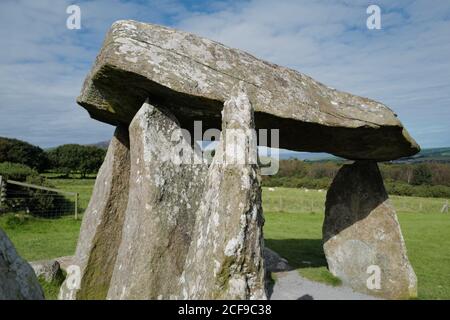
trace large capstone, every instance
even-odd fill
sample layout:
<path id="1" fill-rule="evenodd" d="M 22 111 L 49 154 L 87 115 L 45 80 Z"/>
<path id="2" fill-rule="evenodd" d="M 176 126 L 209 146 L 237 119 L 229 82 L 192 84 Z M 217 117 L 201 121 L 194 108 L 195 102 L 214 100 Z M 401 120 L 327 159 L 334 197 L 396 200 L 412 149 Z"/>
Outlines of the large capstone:
<path id="1" fill-rule="evenodd" d="M 122 233 L 122 240 L 119 248 L 108 295 L 108 299 L 166 299 L 179 297 L 179 280 L 184 268 L 186 256 L 188 252 L 195 220 L 195 215 L 201 199 L 207 167 L 186 134 L 181 129 L 176 119 L 165 109 L 145 103 L 133 119 L 129 128 L 130 138 L 131 162 L 129 198 Z"/>
<path id="2" fill-rule="evenodd" d="M 256 156 L 256 137 L 253 132 L 254 123 L 252 106 L 241 83 L 240 88 L 235 88 L 229 100 L 225 103 L 223 111 L 223 125 L 220 142 L 209 170 L 204 194 L 197 215 L 193 238 L 186 261 L 185 269 L 181 279 L 183 299 L 266 299 L 264 275 L 263 242 L 262 228 L 264 220 L 262 215 L 260 182 Z"/>
<path id="3" fill-rule="evenodd" d="M 126 127 L 119 126 L 116 130 L 113 138 L 110 143 L 104 162 L 100 168 L 89 205 L 84 214 L 75 256 L 69 268 L 69 276 L 60 289 L 59 299 L 105 299 L 107 294 L 120 243 L 124 218 L 128 200 L 130 165 L 130 157 L 128 131 Z"/>
<path id="4" fill-rule="evenodd" d="M 349 165 L 344 165 L 337 174 L 327 194 L 325 218 L 323 228 L 324 250 L 330 272 L 341 279 L 343 283 L 358 291 L 391 299 L 405 299 L 417 296 L 417 280 L 407 256 L 405 244 L 395 210 L 388 198 L 377 163 L 369 161 L 359 161 Z"/>
<path id="5" fill-rule="evenodd" d="M 78 103 L 87 109 L 93 118 L 116 125 L 120 123 L 129 124 L 147 96 L 153 104 L 163 104 L 180 120 L 181 127 L 192 130 L 194 120 L 202 120 L 204 129 L 221 127 L 221 113 L 223 104 L 236 84 L 241 81 L 247 84 L 248 97 L 254 107 L 256 128 L 280 128 L 280 148 L 302 151 L 327 152 L 350 159 L 367 159 L 386 160 L 413 155 L 419 151 L 419 147 L 390 109 L 381 103 L 330 88 L 296 71 L 260 60 L 249 54 L 192 34 L 160 26 L 132 21 L 118 21 L 112 25 L 94 65 L 84 84 Z"/>
<path id="6" fill-rule="evenodd" d="M 44 299 L 44 294 L 33 269 L 28 263 L 19 256 L 12 243 L 6 235 L 3 230 L 0 229 L 0 300 L 40 300 Z"/>

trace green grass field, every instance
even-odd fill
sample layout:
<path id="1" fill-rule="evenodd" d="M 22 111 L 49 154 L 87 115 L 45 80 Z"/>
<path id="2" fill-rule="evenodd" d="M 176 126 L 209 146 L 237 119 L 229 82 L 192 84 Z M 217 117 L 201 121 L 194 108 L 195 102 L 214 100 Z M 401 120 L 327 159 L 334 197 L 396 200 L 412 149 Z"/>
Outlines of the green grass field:
<path id="1" fill-rule="evenodd" d="M 339 286 L 339 279 L 334 278 L 327 270 L 321 242 L 321 229 L 326 191 L 278 188 L 273 191 L 263 188 L 263 207 L 266 221 L 264 231 L 267 246 L 281 254 L 304 276 L 310 279 Z M 440 199 L 405 197 L 391 197 L 397 209 L 410 258 L 419 280 L 419 299 L 450 299 L 450 215 L 438 213 L 445 200 Z M 72 216 L 53 219 L 42 219 L 30 218 L 21 220 L 7 215 L 0 217 L 0 226 L 9 236 L 22 256 L 30 261 L 74 254 L 81 221 L 75 221 Z M 80 193 L 80 208 L 86 208 L 94 183 L 94 179 L 50 179 L 57 188 Z"/>
<path id="2" fill-rule="evenodd" d="M 57 188 L 66 191 L 79 193 L 79 209 L 82 213 L 86 208 L 90 199 L 94 185 L 95 181 L 95 177 L 91 176 L 90 178 L 84 179 L 67 179 L 55 178 L 56 175 L 52 174 L 47 174 L 48 181 L 52 184 Z"/>
<path id="3" fill-rule="evenodd" d="M 300 274 L 310 279 L 336 285 L 340 283 L 327 270 L 325 257 L 322 248 L 321 233 L 326 192 L 320 192 L 313 190 L 277 188 L 273 192 L 264 187 L 263 194 L 263 205 L 266 222 L 264 230 L 266 245 L 279 253 L 289 261 L 291 265 L 299 270 Z M 391 200 L 396 208 L 410 259 L 418 278 L 420 299 L 450 299 L 450 214 L 441 214 L 440 210 L 446 199 L 392 196 Z"/>

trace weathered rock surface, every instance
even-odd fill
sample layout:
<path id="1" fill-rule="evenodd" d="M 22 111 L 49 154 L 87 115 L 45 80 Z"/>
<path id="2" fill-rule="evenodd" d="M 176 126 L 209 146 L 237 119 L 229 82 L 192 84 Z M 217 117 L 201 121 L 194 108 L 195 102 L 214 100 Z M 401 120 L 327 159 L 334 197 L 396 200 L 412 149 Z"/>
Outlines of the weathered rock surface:
<path id="1" fill-rule="evenodd" d="M 47 283 L 55 282 L 60 284 L 64 280 L 64 276 L 62 270 L 58 261 L 54 260 L 42 260 L 30 262 L 30 264 L 38 278 L 43 278 Z"/>
<path id="2" fill-rule="evenodd" d="M 44 299 L 44 294 L 36 276 L 31 266 L 18 255 L 13 245 L 4 232 L 0 228 L 0 300 L 40 300 Z"/>
<path id="3" fill-rule="evenodd" d="M 189 141 L 182 135 L 176 119 L 169 113 L 146 102 L 136 115 L 129 128 L 130 136 L 131 164 L 129 198 L 120 245 L 108 295 L 108 299 L 167 299 L 177 297 L 179 292 L 179 278 L 183 270 L 191 239 L 195 216 L 202 194 L 207 166 L 203 164 L 200 156 L 196 154 Z"/>
<path id="4" fill-rule="evenodd" d="M 221 127 L 221 107 L 234 86 L 240 81 L 246 82 L 249 99 L 254 105 L 256 128 L 280 128 L 280 147 L 300 151 L 321 151 L 352 159 L 368 159 L 387 160 L 415 154 L 419 151 L 419 147 L 389 108 L 378 102 L 332 89 L 296 71 L 260 60 L 242 51 L 229 48 L 219 43 L 187 33 L 160 26 L 130 21 L 117 21 L 110 29 L 97 60 L 85 82 L 78 103 L 87 109 L 93 118 L 113 124 L 123 123 L 128 124 L 148 96 L 153 103 L 163 103 L 181 122 L 182 127 L 192 129 L 193 120 L 202 120 L 204 129 Z"/>
<path id="5" fill-rule="evenodd" d="M 61 256 L 63 257 L 58 257 L 54 259 L 59 263 L 61 269 L 66 272 L 68 271 L 68 267 L 72 265 L 73 265 L 74 256 Z"/>
<path id="6" fill-rule="evenodd" d="M 121 238 L 123 223 L 128 200 L 130 165 L 130 157 L 128 131 L 126 127 L 119 126 L 116 130 L 113 138 L 110 143 L 104 162 L 99 171 L 92 196 L 84 215 L 76 251 L 72 264 L 79 268 L 80 281 L 79 290 L 74 290 L 73 285 L 68 287 L 68 282 L 73 280 L 69 277 L 61 287 L 60 299 L 102 299 L 106 298 Z"/>
<path id="7" fill-rule="evenodd" d="M 260 181 L 257 164 L 251 164 L 256 158 L 256 141 L 250 129 L 254 128 L 253 109 L 243 88 L 235 89 L 230 99 L 225 103 L 223 111 L 223 125 L 220 142 L 209 170 L 204 194 L 197 215 L 197 219 L 192 235 L 193 240 L 186 261 L 185 270 L 181 278 L 183 299 L 266 299 L 263 248 L 263 239 L 262 228 L 264 221 L 262 214 Z"/>
<path id="8" fill-rule="evenodd" d="M 289 265 L 288 261 L 280 256 L 279 254 L 272 250 L 266 247 L 264 249 L 264 258 L 266 270 L 268 272 L 277 272 L 288 271 L 292 269 Z"/>
<path id="9" fill-rule="evenodd" d="M 344 284 L 358 291 L 391 299 L 400 299 L 413 297 L 417 296 L 417 279 L 408 259 L 405 245 L 395 211 L 388 198 L 377 164 L 370 161 L 358 161 L 353 164 L 343 166 L 335 178 L 327 194 L 325 218 L 323 228 L 324 249 L 330 271 L 342 280 Z M 372 277 L 376 272 L 371 265 L 380 270 L 380 286 L 378 289 L 376 280 Z"/>

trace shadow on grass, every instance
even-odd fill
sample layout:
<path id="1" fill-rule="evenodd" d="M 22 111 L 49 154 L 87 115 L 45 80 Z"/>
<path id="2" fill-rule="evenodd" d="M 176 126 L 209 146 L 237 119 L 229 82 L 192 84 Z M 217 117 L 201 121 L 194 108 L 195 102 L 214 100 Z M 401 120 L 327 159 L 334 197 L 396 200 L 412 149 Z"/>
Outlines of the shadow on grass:
<path id="1" fill-rule="evenodd" d="M 45 178 L 49 180 L 94 180 L 96 179 L 96 175 L 87 175 L 83 177 L 84 176 L 73 174 L 75 175 L 60 174 L 46 175 L 44 174 Z"/>
<path id="2" fill-rule="evenodd" d="M 279 255 L 288 260 L 289 265 L 294 269 L 298 270 L 300 275 L 310 280 L 324 283 L 333 286 L 339 286 L 342 284 L 341 280 L 333 275 L 328 271 L 327 264 L 322 245 L 322 240 L 318 239 L 265 239 L 265 245 L 279 254 Z"/>
<path id="3" fill-rule="evenodd" d="M 290 266 L 296 269 L 322 267 L 327 267 L 327 264 L 322 245 L 322 240 L 318 239 L 265 239 L 265 245 L 279 254 L 279 255 L 288 260 Z"/>

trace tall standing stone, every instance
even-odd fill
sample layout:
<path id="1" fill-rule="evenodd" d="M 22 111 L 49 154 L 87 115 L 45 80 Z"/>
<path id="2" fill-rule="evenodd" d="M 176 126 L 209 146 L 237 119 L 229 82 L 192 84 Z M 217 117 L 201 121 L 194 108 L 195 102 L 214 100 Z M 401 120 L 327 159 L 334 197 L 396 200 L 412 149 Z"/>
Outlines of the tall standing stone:
<path id="1" fill-rule="evenodd" d="M 128 131 L 126 127 L 118 126 L 110 143 L 104 162 L 100 168 L 91 199 L 84 215 L 75 256 L 72 264 L 78 269 L 74 276 L 80 275 L 80 279 L 73 279 L 79 285 L 68 284 L 72 279 L 67 280 L 63 284 L 60 291 L 60 299 L 105 299 L 107 294 L 121 238 L 123 222 L 128 199 L 130 163 L 130 156 Z M 79 290 L 74 288 L 78 286 Z"/>
<path id="2" fill-rule="evenodd" d="M 358 161 L 350 165 L 344 165 L 337 174 L 327 194 L 325 218 L 323 228 L 324 249 L 330 272 L 341 279 L 344 284 L 358 291 L 391 299 L 403 299 L 417 296 L 417 280 L 407 256 L 406 248 L 395 211 L 389 200 L 376 162 L 368 161 Z"/>
<path id="3" fill-rule="evenodd" d="M 32 267 L 24 260 L 19 256 L 11 241 L 8 238 L 4 232 L 0 228 L 0 300 L 40 300 L 44 299 L 44 294 Z"/>
<path id="4" fill-rule="evenodd" d="M 129 199 L 122 234 L 122 238 L 108 295 L 108 299 L 166 299 L 178 297 L 179 288 L 179 278 L 184 268 L 185 260 L 191 241 L 191 234 L 194 224 L 196 211 L 200 202 L 204 184 L 204 179 L 207 167 L 202 164 L 201 155 L 196 154 L 188 137 L 184 135 L 176 119 L 163 109 L 145 103 L 135 116 L 129 127 L 130 135 L 131 165 Z"/>
<path id="5" fill-rule="evenodd" d="M 181 297 L 185 299 L 266 299 L 264 280 L 263 240 L 262 228 L 264 221 L 262 214 L 260 181 L 256 159 L 256 140 L 253 134 L 254 123 L 252 106 L 244 90 L 240 87 L 234 91 L 230 99 L 226 101 L 223 112 L 221 140 L 218 146 L 212 163 L 209 169 L 204 195 L 197 214 L 197 219 L 193 235 L 193 241 L 186 262 L 185 270 L 180 280 L 183 286 Z"/>

